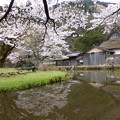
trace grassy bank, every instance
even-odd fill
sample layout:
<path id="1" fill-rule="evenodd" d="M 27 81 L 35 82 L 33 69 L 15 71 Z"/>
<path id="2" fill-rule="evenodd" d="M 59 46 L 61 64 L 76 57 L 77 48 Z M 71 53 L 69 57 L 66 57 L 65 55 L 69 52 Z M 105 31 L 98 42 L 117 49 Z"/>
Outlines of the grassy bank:
<path id="1" fill-rule="evenodd" d="M 45 70 L 52 70 L 65 71 L 78 70 L 111 70 L 120 69 L 120 65 L 118 66 L 119 65 L 115 66 L 116 65 L 112 66 L 99 65 L 97 66 L 98 65 L 94 66 L 96 65 L 84 66 L 80 65 L 82 66 L 44 66 L 41 68 L 39 69 L 41 70 L 45 71 L 43 70 L 47 71 Z"/>
<path id="2" fill-rule="evenodd" d="M 17 70 L 13 68 L 0 68 L 0 73 L 4 73 L 13 72 L 17 72 Z"/>
<path id="3" fill-rule="evenodd" d="M 114 70 L 117 72 L 120 72 L 120 68 Z"/>
<path id="4" fill-rule="evenodd" d="M 0 77 L 0 92 L 13 91 L 17 90 L 21 90 L 28 89 L 33 87 L 42 86 L 47 84 L 51 84 L 65 79 L 68 79 L 67 73 L 66 72 L 54 71 L 48 71 L 44 72 L 40 71 L 36 71 L 38 72 L 29 72 L 25 74 L 27 75 L 20 75 L 8 77 Z"/>

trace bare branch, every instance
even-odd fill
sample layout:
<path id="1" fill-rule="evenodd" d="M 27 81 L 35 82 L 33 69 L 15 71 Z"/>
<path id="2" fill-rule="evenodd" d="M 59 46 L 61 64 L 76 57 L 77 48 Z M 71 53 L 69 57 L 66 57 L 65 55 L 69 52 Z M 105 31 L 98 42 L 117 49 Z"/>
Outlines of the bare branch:
<path id="1" fill-rule="evenodd" d="M 11 1 L 8 8 L 6 12 L 0 20 L 1 23 L 5 18 L 6 20 L 9 13 L 10 12 L 14 2 L 14 0 L 11 0 Z"/>
<path id="2" fill-rule="evenodd" d="M 54 30 L 57 35 L 58 35 L 55 27 L 56 27 L 56 25 L 54 19 L 50 18 L 48 7 L 47 0 L 43 0 L 44 7 L 46 16 L 46 20 L 45 25 L 47 31 L 47 26 L 46 26 L 49 21 L 52 21 Z M 45 36 L 44 35 L 44 37 L 45 37 Z"/>
<path id="3" fill-rule="evenodd" d="M 46 0 L 43 0 L 44 7 L 46 16 L 46 24 L 50 18 L 49 14 L 48 5 Z"/>

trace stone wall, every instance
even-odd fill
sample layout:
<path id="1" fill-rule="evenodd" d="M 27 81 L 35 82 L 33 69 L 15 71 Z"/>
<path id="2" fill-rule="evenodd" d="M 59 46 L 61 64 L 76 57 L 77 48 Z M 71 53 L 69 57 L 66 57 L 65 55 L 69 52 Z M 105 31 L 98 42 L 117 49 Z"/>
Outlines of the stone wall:
<path id="1" fill-rule="evenodd" d="M 106 65 L 111 65 L 112 66 L 116 65 L 120 65 L 120 56 L 118 57 L 108 57 L 106 60 Z"/>

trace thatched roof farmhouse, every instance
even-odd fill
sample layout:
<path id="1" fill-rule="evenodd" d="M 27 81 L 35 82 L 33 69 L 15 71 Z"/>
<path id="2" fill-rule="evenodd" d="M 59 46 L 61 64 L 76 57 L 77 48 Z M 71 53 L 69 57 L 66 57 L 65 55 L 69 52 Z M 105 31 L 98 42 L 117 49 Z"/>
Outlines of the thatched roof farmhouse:
<path id="1" fill-rule="evenodd" d="M 84 59 L 83 62 L 84 60 L 83 64 L 86 65 L 120 65 L 120 31 L 115 28 L 116 29 L 113 29 L 105 41 L 98 46 L 93 45 L 90 49 L 85 52 L 83 59 Z"/>

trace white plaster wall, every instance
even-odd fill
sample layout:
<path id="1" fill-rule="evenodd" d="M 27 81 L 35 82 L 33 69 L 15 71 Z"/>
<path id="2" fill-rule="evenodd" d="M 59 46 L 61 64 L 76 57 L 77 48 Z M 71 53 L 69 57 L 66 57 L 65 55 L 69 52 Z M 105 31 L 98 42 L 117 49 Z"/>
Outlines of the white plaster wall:
<path id="1" fill-rule="evenodd" d="M 110 40 L 120 39 L 120 35 L 117 33 L 115 33 L 111 35 L 109 39 Z"/>
<path id="2" fill-rule="evenodd" d="M 120 54 L 120 49 L 118 50 L 114 50 L 115 53 L 113 54 Z"/>
<path id="3" fill-rule="evenodd" d="M 97 48 L 94 48 L 90 49 L 87 53 L 97 52 L 101 52 L 103 51 Z"/>

